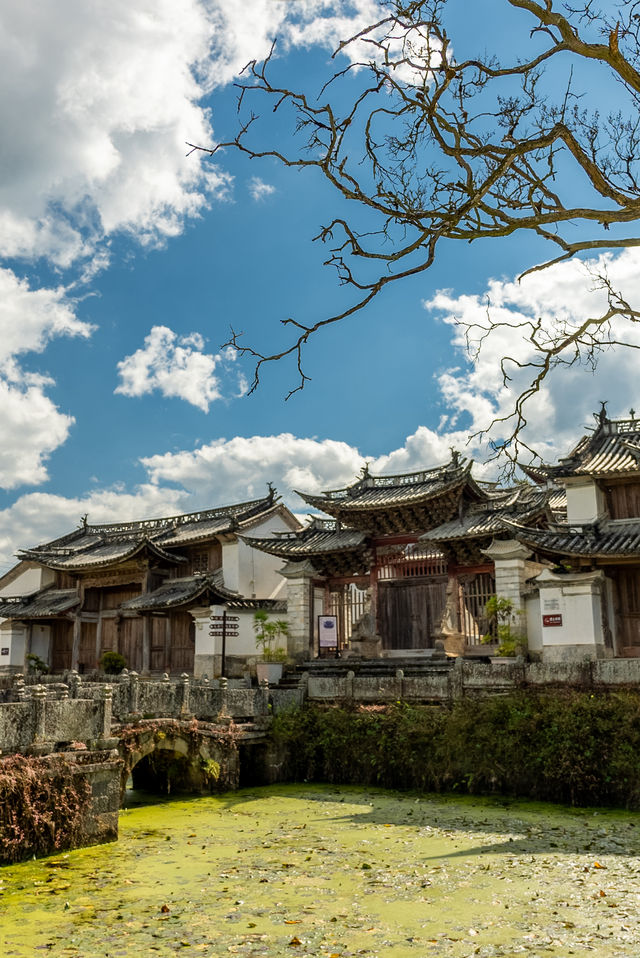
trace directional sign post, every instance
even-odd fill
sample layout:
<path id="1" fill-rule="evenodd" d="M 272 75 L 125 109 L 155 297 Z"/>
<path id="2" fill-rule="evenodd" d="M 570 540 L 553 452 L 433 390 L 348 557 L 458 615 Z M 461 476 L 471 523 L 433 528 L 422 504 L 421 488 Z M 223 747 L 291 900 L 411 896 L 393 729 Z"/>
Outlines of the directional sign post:
<path id="1" fill-rule="evenodd" d="M 213 637 L 221 636 L 222 641 L 221 646 L 221 675 L 224 676 L 226 669 L 226 637 L 237 637 L 239 634 L 239 616 L 228 615 L 225 610 L 222 615 L 210 615 L 210 623 L 209 635 Z"/>

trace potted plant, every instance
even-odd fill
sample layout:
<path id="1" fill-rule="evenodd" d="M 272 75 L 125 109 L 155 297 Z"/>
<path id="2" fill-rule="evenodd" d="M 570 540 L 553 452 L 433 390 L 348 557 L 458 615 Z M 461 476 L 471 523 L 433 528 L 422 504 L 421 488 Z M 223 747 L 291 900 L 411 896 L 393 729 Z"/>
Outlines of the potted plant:
<path id="1" fill-rule="evenodd" d="M 497 641 L 496 657 L 500 659 L 513 658 L 526 652 L 526 643 L 516 626 L 517 616 L 523 615 L 521 610 L 515 610 L 512 600 L 502 597 L 492 596 L 485 605 L 485 612 L 490 628 L 490 632 L 483 636 L 481 641 L 486 644 L 493 644 Z"/>
<path id="2" fill-rule="evenodd" d="M 287 660 L 287 654 L 286 649 L 278 645 L 278 640 L 288 636 L 288 624 L 284 619 L 270 620 L 268 613 L 264 610 L 257 610 L 254 614 L 253 628 L 256 636 L 256 644 L 262 653 L 262 661 L 257 663 L 256 668 L 259 682 L 266 678 L 270 685 L 276 685 L 282 677 L 283 665 Z"/>

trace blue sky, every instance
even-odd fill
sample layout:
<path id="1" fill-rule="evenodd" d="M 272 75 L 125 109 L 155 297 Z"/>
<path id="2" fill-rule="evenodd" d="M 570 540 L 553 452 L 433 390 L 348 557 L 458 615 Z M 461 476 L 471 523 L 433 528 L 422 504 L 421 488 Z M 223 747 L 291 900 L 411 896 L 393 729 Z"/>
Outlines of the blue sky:
<path id="1" fill-rule="evenodd" d="M 59 0 L 55 5 L 23 0 L 0 11 L 0 61 L 6 73 L 0 95 L 3 142 L 0 148 L 0 390 L 3 406 L 0 451 L 0 565 L 7 569 L 16 549 L 69 531 L 87 511 L 92 522 L 185 512 L 262 494 L 271 479 L 294 510 L 302 507 L 291 488 L 315 490 L 347 484 L 367 457 L 374 471 L 394 472 L 430 467 L 447 459 L 452 445 L 482 462 L 487 448 L 466 439 L 512 401 L 499 382 L 498 363 L 505 350 L 525 348 L 501 332 L 470 365 L 453 319 L 481 317 L 489 294 L 497 316 L 555 314 L 578 316 L 593 308 L 587 273 L 569 265 L 518 285 L 514 278 L 538 253 L 527 239 L 445 248 L 431 273 L 388 290 L 361 316 L 316 335 L 306 354 L 307 387 L 285 403 L 284 396 L 297 383 L 291 362 L 267 368 L 258 392 L 245 396 L 252 365 L 221 349 L 231 325 L 260 347 L 286 341 L 278 320 L 288 316 L 311 322 L 347 305 L 351 295 L 322 264 L 326 250 L 310 241 L 338 203 L 320 179 L 226 153 L 212 161 L 199 154 L 186 157 L 185 141 L 212 143 L 235 132 L 235 76 L 248 59 L 266 54 L 272 36 L 280 37 L 278 72 L 292 84 L 314 89 L 324 80 L 333 43 L 380 10 L 375 0 L 245 1 L 241 15 L 232 0 Z M 634 353 L 607 354 L 596 376 L 580 369 L 556 378 L 532 407 L 528 438 L 548 457 L 564 453 L 604 398 L 614 416 L 640 401 L 633 389 Z M 452 0 L 460 45 L 489 42 L 513 45 L 523 19 L 499 1 L 481 5 Z M 611 272 L 633 292 L 640 281 L 635 253 L 611 258 Z M 284 120 L 274 119 L 270 135 L 286 138 Z"/>

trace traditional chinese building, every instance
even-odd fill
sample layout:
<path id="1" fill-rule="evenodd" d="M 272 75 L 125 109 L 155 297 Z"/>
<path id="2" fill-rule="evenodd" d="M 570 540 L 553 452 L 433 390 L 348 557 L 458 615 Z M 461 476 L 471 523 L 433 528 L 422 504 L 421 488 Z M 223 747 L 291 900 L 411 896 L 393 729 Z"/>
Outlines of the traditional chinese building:
<path id="1" fill-rule="evenodd" d="M 270 490 L 264 498 L 187 515 L 112 524 L 89 524 L 85 518 L 79 528 L 55 540 L 20 552 L 21 563 L 0 581 L 0 615 L 6 619 L 0 630 L 0 665 L 22 665 L 27 654 L 36 654 L 55 672 L 76 667 L 80 672 L 94 670 L 105 650 L 122 653 L 129 668 L 144 673 L 152 671 L 193 672 L 199 658 L 207 660 L 209 675 L 215 667 L 216 650 L 207 648 L 208 621 L 212 606 L 227 605 L 236 612 L 266 608 L 282 614 L 284 582 L 277 572 L 279 561 L 252 548 L 249 536 L 299 528 L 299 523 Z M 240 657 L 256 652 L 250 617 L 228 651 Z"/>
<path id="2" fill-rule="evenodd" d="M 551 566 L 537 581 L 540 592 L 540 641 L 547 657 L 570 657 L 574 648 L 589 656 L 640 656 L 640 422 L 633 413 L 630 419 L 614 420 L 608 419 L 604 403 L 593 432 L 584 436 L 570 453 L 556 464 L 529 470 L 531 476 L 540 484 L 556 483 L 566 492 L 566 513 L 546 528 L 524 528 L 522 522 L 512 517 L 505 524 L 512 536 L 537 559 Z"/>
<path id="3" fill-rule="evenodd" d="M 253 540 L 254 546 L 286 561 L 282 574 L 287 578 L 290 622 L 300 653 L 335 654 L 335 648 L 324 649 L 318 626 L 322 616 L 336 616 L 338 651 L 343 649 L 355 638 L 361 638 L 363 620 L 370 623 L 367 628 L 380 636 L 380 653 L 388 655 L 429 651 L 438 638 L 447 637 L 451 649 L 459 652 L 479 644 L 484 628 L 484 606 L 495 592 L 494 563 L 482 551 L 498 535 L 510 536 L 500 522 L 502 515 L 516 518 L 525 525 L 549 523 L 552 492 L 531 486 L 499 491 L 494 484 L 478 482 L 472 477 L 472 464 L 454 452 L 449 462 L 437 468 L 399 475 L 372 476 L 366 468 L 351 486 L 317 495 L 299 493 L 306 503 L 333 518 L 313 518 L 306 529 Z"/>

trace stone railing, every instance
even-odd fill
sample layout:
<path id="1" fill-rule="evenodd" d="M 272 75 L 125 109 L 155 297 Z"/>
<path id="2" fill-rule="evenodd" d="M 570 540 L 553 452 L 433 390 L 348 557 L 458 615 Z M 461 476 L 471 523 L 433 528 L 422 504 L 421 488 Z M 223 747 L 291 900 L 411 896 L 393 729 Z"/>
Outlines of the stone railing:
<path id="1" fill-rule="evenodd" d="M 232 720 L 263 725 L 271 711 L 292 705 L 292 696 L 297 690 L 270 690 L 266 681 L 257 688 L 231 687 L 224 677 L 214 684 L 205 679 L 197 681 L 185 673 L 173 682 L 166 673 L 161 679 L 141 681 L 135 672 L 123 673 L 113 685 L 85 681 L 75 672 L 70 672 L 66 683 L 54 682 L 47 685 L 26 685 L 22 676 L 16 675 L 9 693 L 10 700 L 0 703 L 0 753 L 28 750 L 51 750 L 73 743 L 99 749 L 111 735 L 111 723 L 125 724 L 145 719 L 165 718 L 192 719 L 216 723 L 227 723 Z M 301 705 L 303 696 L 301 692 L 293 697 Z"/>
<path id="2" fill-rule="evenodd" d="M 483 694 L 501 694 L 521 688 L 561 687 L 588 690 L 599 690 L 621 688 L 640 688 L 640 658 L 595 660 L 578 663 L 528 663 L 523 660 L 509 660 L 502 663 L 488 664 L 457 658 L 412 675 L 406 675 L 402 669 L 384 671 L 377 669 L 374 674 L 358 673 L 354 671 L 333 674 L 309 674 L 307 692 L 308 698 L 313 701 L 353 701 L 365 703 L 381 703 L 397 701 L 430 702 L 447 702 L 468 696 Z"/>
<path id="3" fill-rule="evenodd" d="M 0 703 L 0 754 L 26 750 L 36 754 L 47 752 L 70 745 L 80 745 L 92 749 L 111 748 L 112 698 L 111 689 L 107 686 L 101 687 L 97 696 L 91 699 L 73 699 L 58 689 L 54 695 L 48 694 L 46 686 L 37 685 L 26 688 L 18 686 L 16 700 L 9 703 Z"/>

